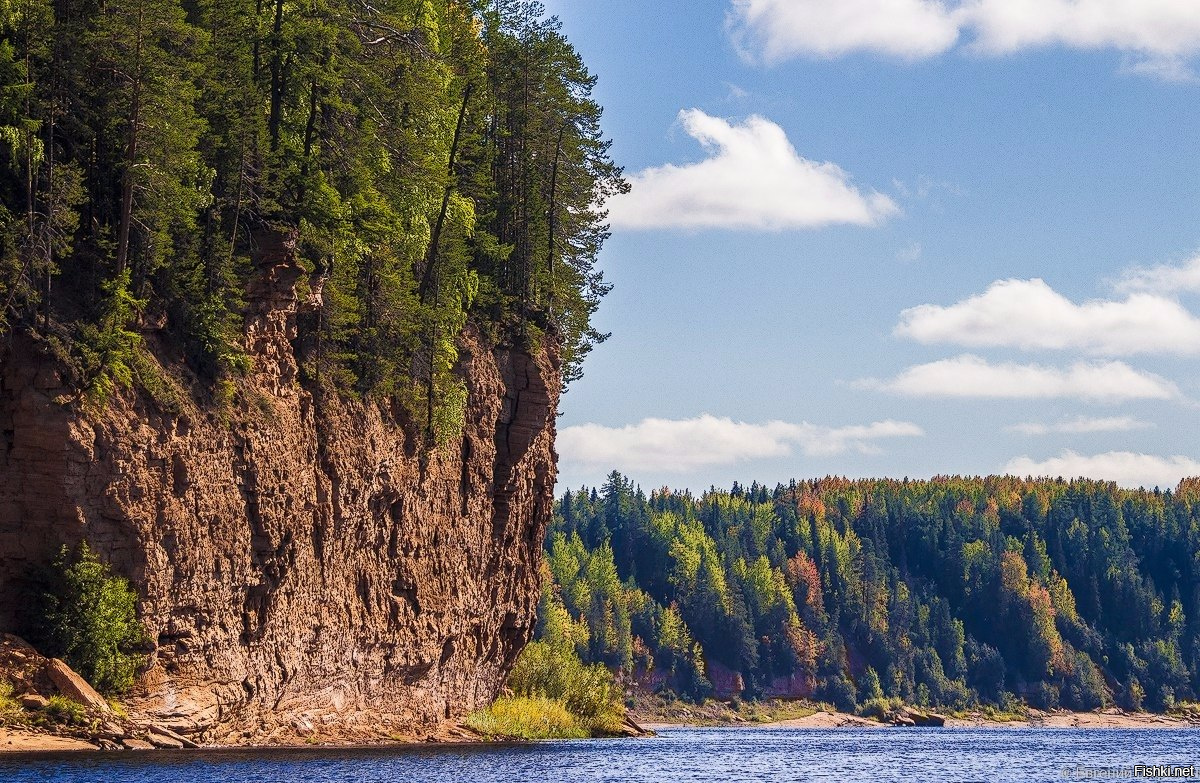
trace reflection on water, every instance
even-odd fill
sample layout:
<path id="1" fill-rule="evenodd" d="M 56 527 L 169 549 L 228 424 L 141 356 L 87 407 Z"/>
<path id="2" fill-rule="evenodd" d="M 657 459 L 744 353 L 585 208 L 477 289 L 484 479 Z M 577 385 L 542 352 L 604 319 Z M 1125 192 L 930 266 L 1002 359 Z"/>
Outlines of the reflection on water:
<path id="1" fill-rule="evenodd" d="M 803 730 L 769 729 L 679 729 L 663 731 L 659 737 L 639 740 L 604 740 L 480 746 L 422 746 L 391 749 L 142 752 L 0 757 L 0 781 L 7 783 L 162 783 L 428 783 L 508 783 L 566 781 L 629 783 L 670 783 L 754 781 L 1020 781 L 1109 780 L 1132 779 L 1134 765 L 1200 765 L 1200 731 L 1174 730 L 971 729 Z"/>

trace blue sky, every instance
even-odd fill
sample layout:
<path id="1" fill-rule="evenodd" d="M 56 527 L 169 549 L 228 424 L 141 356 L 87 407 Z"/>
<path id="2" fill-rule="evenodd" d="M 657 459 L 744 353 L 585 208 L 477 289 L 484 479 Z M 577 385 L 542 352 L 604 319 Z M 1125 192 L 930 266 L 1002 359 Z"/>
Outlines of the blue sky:
<path id="1" fill-rule="evenodd" d="M 1200 162 L 1195 137 L 1200 124 L 1200 6 L 1192 0 L 690 0 L 552 0 L 546 4 L 596 75 L 613 154 L 635 187 L 611 206 L 613 231 L 600 262 L 615 288 L 600 308 L 597 325 L 614 336 L 596 349 L 560 406 L 560 489 L 598 483 L 615 467 L 648 488 L 665 485 L 694 488 L 827 475 L 919 477 L 1006 472 L 1087 475 L 1128 484 L 1173 486 L 1182 475 L 1200 474 Z"/>

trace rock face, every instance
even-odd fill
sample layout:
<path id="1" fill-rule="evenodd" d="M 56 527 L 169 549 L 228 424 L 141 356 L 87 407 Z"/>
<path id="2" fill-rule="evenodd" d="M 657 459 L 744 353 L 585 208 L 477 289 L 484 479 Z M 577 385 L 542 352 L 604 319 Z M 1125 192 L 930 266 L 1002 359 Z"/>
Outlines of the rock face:
<path id="1" fill-rule="evenodd" d="M 541 541 L 552 510 L 555 458 L 553 444 L 560 375 L 554 354 L 489 347 L 471 328 L 461 337 L 459 370 L 469 393 L 462 441 L 426 452 L 400 407 L 351 401 L 302 387 L 296 358 L 299 267 L 293 262 L 289 238 L 275 236 L 260 243 L 258 280 L 249 293 L 245 335 L 255 367 L 225 412 L 199 406 L 189 399 L 166 406 L 133 391 L 111 402 L 103 413 L 88 418 L 70 400 L 56 362 L 18 336 L 0 353 L 0 631 L 14 630 L 30 566 L 50 561 L 60 546 L 86 539 L 100 557 L 133 582 L 154 647 L 128 707 L 165 728 L 206 742 L 293 741 L 305 735 L 362 739 L 409 731 L 462 715 L 490 701 L 532 631 L 538 594 Z"/>

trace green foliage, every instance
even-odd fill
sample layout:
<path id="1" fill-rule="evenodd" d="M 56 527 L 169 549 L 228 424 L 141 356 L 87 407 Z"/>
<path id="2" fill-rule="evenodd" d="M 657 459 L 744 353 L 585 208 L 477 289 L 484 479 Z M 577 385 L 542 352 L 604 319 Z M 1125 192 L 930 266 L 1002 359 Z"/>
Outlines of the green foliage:
<path id="1" fill-rule="evenodd" d="M 137 671 L 145 658 L 137 649 L 145 643 L 145 631 L 136 616 L 137 596 L 125 579 L 113 575 L 109 567 L 100 561 L 84 542 L 73 552 L 64 546 L 53 564 L 40 578 L 42 587 L 26 619 L 27 633 L 31 641 L 46 655 L 62 658 L 98 690 L 105 693 L 122 693 L 132 685 Z"/>
<path id="2" fill-rule="evenodd" d="M 1193 702 L 1177 702 L 1169 711 L 1171 715 L 1184 718 L 1193 721 L 1200 721 L 1200 704 Z"/>
<path id="3" fill-rule="evenodd" d="M 508 686 L 519 697 L 544 698 L 560 702 L 570 714 L 576 717 L 579 723 L 589 735 L 615 734 L 619 731 L 624 715 L 624 709 L 611 673 L 601 664 L 584 665 L 567 645 L 533 642 L 524 649 L 508 679 Z"/>
<path id="4" fill-rule="evenodd" d="M 94 324 L 86 323 L 79 325 L 79 338 L 74 346 L 85 378 L 85 396 L 92 406 L 102 407 L 118 389 L 128 388 L 133 382 L 135 368 L 142 345 L 141 336 L 130 328 L 136 312 L 143 308 L 145 303 L 133 297 L 130 291 L 130 273 L 128 269 L 103 286 L 104 299 L 99 320 Z"/>
<path id="5" fill-rule="evenodd" d="M 860 681 L 858 691 L 858 702 L 863 703 L 883 699 L 884 697 L 880 680 L 877 673 L 874 668 L 868 667 Z"/>
<path id="6" fill-rule="evenodd" d="M 47 705 L 43 708 L 42 712 L 46 719 L 55 724 L 70 726 L 81 726 L 87 724 L 87 714 L 84 706 L 61 695 L 49 696 Z"/>
<path id="7" fill-rule="evenodd" d="M 469 322 L 496 343 L 538 350 L 554 345 L 570 381 L 591 345 L 603 339 L 589 321 L 607 287 L 594 263 L 605 238 L 603 199 L 626 188 L 599 128 L 600 108 L 590 96 L 596 81 L 541 4 L 520 0 L 488 4 L 455 0 L 385 0 L 360 7 L 318 0 L 304 5 L 277 0 L 117 0 L 56 11 L 44 0 L 0 6 L 0 330 L 19 328 L 74 341 L 79 383 L 93 405 L 102 405 L 118 388 L 145 382 L 132 361 L 142 333 L 156 333 L 152 346 L 180 354 L 218 397 L 250 366 L 243 326 L 246 294 L 267 271 L 298 266 L 302 308 L 295 342 L 305 381 L 345 394 L 399 402 L 431 448 L 459 441 L 467 402 L 458 354 Z"/>
<path id="8" fill-rule="evenodd" d="M 1100 668 L 1084 653 L 1075 652 L 1070 673 L 1067 677 L 1061 691 L 1061 701 L 1063 706 L 1073 710 L 1088 711 L 1107 707 L 1110 700 Z"/>
<path id="9" fill-rule="evenodd" d="M 865 699 L 861 699 L 857 709 L 857 714 L 863 717 L 869 718 L 883 722 L 890 722 L 904 705 L 900 699 L 890 699 L 880 696 Z"/>
<path id="10" fill-rule="evenodd" d="M 560 700 L 543 697 L 500 697 L 488 709 L 471 714 L 465 721 L 466 725 L 487 738 L 530 740 L 587 738 L 590 734 L 583 726 L 577 716 L 570 712 Z"/>
<path id="11" fill-rule="evenodd" d="M 24 712 L 20 704 L 13 696 L 13 685 L 6 680 L 0 680 L 0 726 L 19 724 L 24 722 Z"/>
<path id="12" fill-rule="evenodd" d="M 871 711 L 892 700 L 956 711 L 988 705 L 1015 713 L 1023 701 L 1042 708 L 1098 709 L 1115 702 L 1132 709 L 1164 710 L 1197 696 L 1200 675 L 1200 484 L 1184 482 L 1178 493 L 1123 490 L 1103 482 L 942 477 L 931 481 L 850 481 L 832 478 L 786 485 L 712 490 L 699 497 L 662 490 L 645 497 L 626 477 L 613 473 L 601 489 L 565 493 L 547 537 L 553 596 L 561 596 L 562 627 L 572 622 L 579 655 L 680 693 L 689 693 L 688 658 L 699 675 L 718 664 L 740 676 L 744 698 L 756 698 L 785 683 L 792 693 Z M 615 653 L 629 634 L 634 666 Z"/>

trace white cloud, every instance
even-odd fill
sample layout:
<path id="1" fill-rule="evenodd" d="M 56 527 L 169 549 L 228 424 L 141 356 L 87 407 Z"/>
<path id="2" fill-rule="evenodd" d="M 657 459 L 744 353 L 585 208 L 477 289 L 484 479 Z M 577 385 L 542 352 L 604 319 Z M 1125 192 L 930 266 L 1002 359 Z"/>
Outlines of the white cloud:
<path id="1" fill-rule="evenodd" d="M 923 247 L 921 243 L 917 242 L 913 242 L 908 245 L 897 252 L 895 257 L 899 261 L 906 263 L 913 263 L 917 261 L 921 258 L 923 251 Z"/>
<path id="2" fill-rule="evenodd" d="M 889 420 L 870 424 L 833 428 L 804 423 L 796 424 L 780 421 L 752 424 L 705 414 L 694 418 L 681 420 L 649 418 L 637 424 L 617 427 L 588 424 L 566 427 L 558 433 L 556 446 L 565 463 L 630 471 L 649 470 L 684 472 L 700 467 L 732 464 L 752 459 L 786 457 L 796 449 L 807 456 L 833 455 L 848 452 L 875 453 L 878 449 L 876 442 L 882 439 L 923 436 L 923 431 L 914 424 Z"/>
<path id="3" fill-rule="evenodd" d="M 1095 355 L 1120 356 L 1139 354 L 1191 355 L 1200 353 L 1200 321 L 1174 300 L 1149 293 L 1132 293 L 1123 301 L 1095 300 L 1077 304 L 1058 293 L 1041 279 L 996 281 L 985 292 L 949 306 L 923 305 L 903 311 L 894 333 L 924 343 L 946 343 L 972 347 L 1014 347 L 1024 349 L 1076 349 Z M 1200 282 L 1200 267 L 1194 272 Z"/>
<path id="4" fill-rule="evenodd" d="M 750 97 L 751 93 L 746 89 L 735 83 L 725 82 L 728 91 L 727 100 L 734 101 L 742 101 Z"/>
<path id="5" fill-rule="evenodd" d="M 1161 488 L 1174 488 L 1182 478 L 1200 475 L 1200 461 L 1184 456 L 1163 457 L 1138 453 L 1116 451 L 1087 456 L 1068 450 L 1055 457 L 1040 461 L 1024 456 L 1009 461 L 1002 470 L 1003 473 L 1020 476 L 1039 476 L 1073 478 L 1081 477 L 1112 481 L 1129 488 L 1157 486 Z"/>
<path id="6" fill-rule="evenodd" d="M 1172 383 L 1156 375 L 1136 370 L 1121 362 L 1076 363 L 1065 369 L 1029 364 L 1006 363 L 992 364 L 977 356 L 964 355 L 957 357 L 911 367 L 889 380 L 868 379 L 856 382 L 856 386 L 916 397 L 953 398 L 1028 399 L 1073 398 L 1102 402 L 1112 402 L 1135 399 L 1165 400 L 1179 397 L 1179 391 Z"/>
<path id="7" fill-rule="evenodd" d="M 1163 294 L 1174 294 L 1186 292 L 1200 292 L 1200 254 L 1180 265 L 1159 265 L 1151 267 L 1135 267 L 1126 271 L 1121 278 L 1114 283 L 1116 290 L 1124 292 L 1147 292 Z"/>
<path id="8" fill-rule="evenodd" d="M 1031 436 L 1039 436 L 1053 434 L 1084 434 L 1118 432 L 1124 432 L 1148 428 L 1154 425 L 1129 416 L 1094 418 L 1081 416 L 1052 423 L 1032 422 L 1021 423 L 1008 427 L 1008 431 Z"/>
<path id="9" fill-rule="evenodd" d="M 900 210 L 889 197 L 874 191 L 864 193 L 851 184 L 849 175 L 835 164 L 810 161 L 799 155 L 780 126 L 756 115 L 737 125 L 695 109 L 680 111 L 679 119 L 686 132 L 700 143 L 710 156 L 698 163 L 679 166 L 671 164 L 650 168 L 629 177 L 631 191 L 608 200 L 609 219 L 613 227 L 631 229 L 674 228 L 711 228 L 777 230 L 839 224 L 875 225 Z"/>
<path id="10" fill-rule="evenodd" d="M 1059 45 L 1081 49 L 1113 49 L 1142 53 L 1157 59 L 1189 57 L 1200 51 L 1200 17 L 1194 0 L 971 0 L 960 5 L 959 20 L 977 33 L 976 46 L 989 52 L 1007 53 L 1033 47 Z"/>
<path id="11" fill-rule="evenodd" d="M 1186 59 L 1174 58 L 1145 57 L 1138 59 L 1126 59 L 1120 69 L 1121 73 L 1150 77 L 1164 82 L 1182 84 L 1193 84 L 1200 83 L 1200 77 Z"/>
<path id="12" fill-rule="evenodd" d="M 733 0 L 727 21 L 732 39 L 745 56 L 771 63 L 801 55 L 831 57 L 856 51 L 867 51 L 910 59 L 934 57 L 953 48 L 961 40 L 969 40 L 971 49 L 987 54 L 1000 55 L 1032 48 L 1058 46 L 1085 50 L 1112 49 L 1128 53 L 1138 58 L 1129 70 L 1178 81 L 1191 72 L 1186 63 L 1200 53 L 1200 17 L 1194 0 L 838 0 Z"/>
<path id="13" fill-rule="evenodd" d="M 833 57 L 856 51 L 869 51 L 911 59 L 933 56 L 953 47 L 959 35 L 958 24 L 942 3 L 925 0 L 734 0 L 728 20 L 730 31 L 738 47 L 746 58 L 777 62 L 804 54 Z"/>

